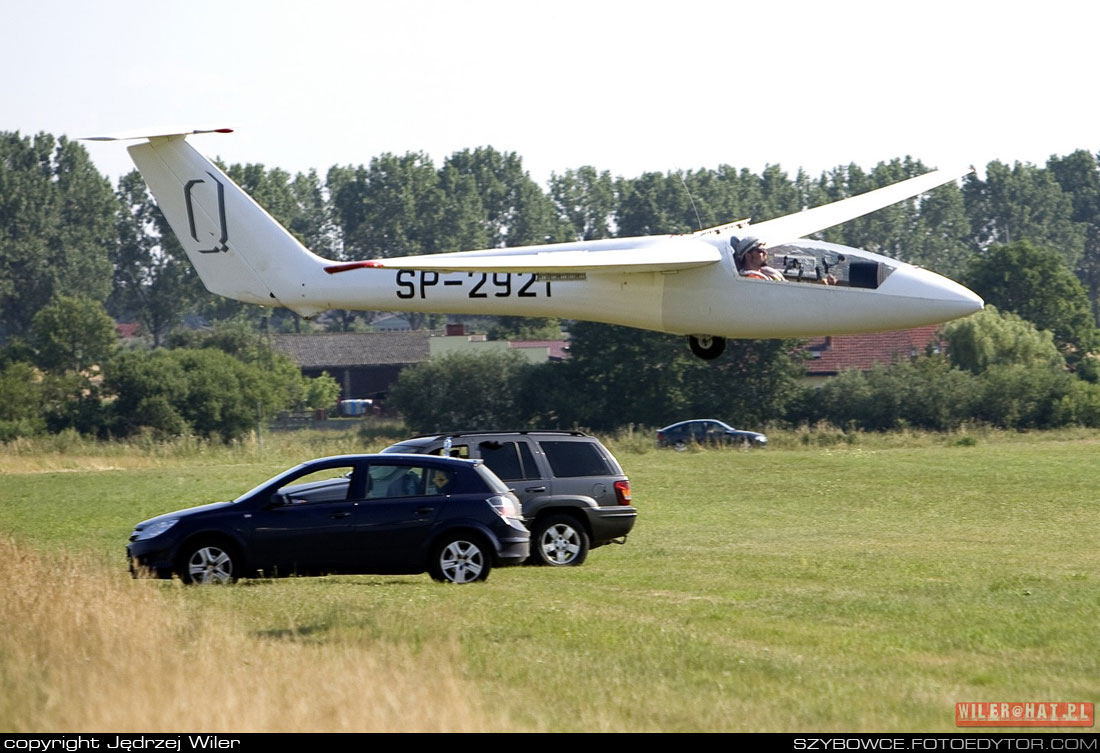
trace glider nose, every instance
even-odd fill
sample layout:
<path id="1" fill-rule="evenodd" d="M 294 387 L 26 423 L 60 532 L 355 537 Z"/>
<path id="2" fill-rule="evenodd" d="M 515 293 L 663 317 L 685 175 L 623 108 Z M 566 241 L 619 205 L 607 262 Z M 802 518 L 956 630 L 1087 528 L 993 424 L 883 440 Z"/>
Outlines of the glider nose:
<path id="1" fill-rule="evenodd" d="M 946 321 L 966 316 L 977 312 L 985 308 L 983 299 L 966 287 L 947 278 L 927 270 L 907 265 L 894 271 L 878 289 L 882 292 L 909 299 L 940 321 Z"/>

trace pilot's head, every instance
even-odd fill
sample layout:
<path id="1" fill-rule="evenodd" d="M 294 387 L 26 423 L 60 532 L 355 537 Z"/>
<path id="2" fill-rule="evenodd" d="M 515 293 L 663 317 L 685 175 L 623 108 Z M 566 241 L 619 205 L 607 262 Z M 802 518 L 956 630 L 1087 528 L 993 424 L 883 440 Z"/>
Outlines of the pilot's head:
<path id="1" fill-rule="evenodd" d="M 741 240 L 735 237 L 730 239 L 734 250 L 735 261 L 739 270 L 756 269 L 765 264 L 767 256 L 763 243 L 755 237 L 747 237 Z"/>

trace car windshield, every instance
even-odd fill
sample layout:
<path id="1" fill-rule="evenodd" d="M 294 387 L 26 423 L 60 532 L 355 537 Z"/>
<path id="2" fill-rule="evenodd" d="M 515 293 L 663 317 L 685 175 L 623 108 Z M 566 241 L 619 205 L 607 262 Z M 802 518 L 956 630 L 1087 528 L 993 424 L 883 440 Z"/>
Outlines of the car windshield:
<path id="1" fill-rule="evenodd" d="M 262 482 L 246 492 L 240 495 L 231 502 L 235 504 L 247 499 L 269 485 L 283 480 L 291 476 L 299 473 L 306 464 L 300 464 Z M 284 484 L 278 483 L 276 488 Z"/>

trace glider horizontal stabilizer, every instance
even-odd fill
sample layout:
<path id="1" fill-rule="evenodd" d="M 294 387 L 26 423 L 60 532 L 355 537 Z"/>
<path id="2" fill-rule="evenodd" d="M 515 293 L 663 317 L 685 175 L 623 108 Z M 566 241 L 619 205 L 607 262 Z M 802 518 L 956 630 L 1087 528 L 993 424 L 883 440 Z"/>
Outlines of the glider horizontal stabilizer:
<path id="1" fill-rule="evenodd" d="M 173 127 L 161 127 L 121 132 L 89 137 L 81 137 L 86 141 L 111 141 L 160 138 L 183 137 L 200 134 L 213 133 L 233 133 L 233 128 L 220 128 L 200 129 Z"/>

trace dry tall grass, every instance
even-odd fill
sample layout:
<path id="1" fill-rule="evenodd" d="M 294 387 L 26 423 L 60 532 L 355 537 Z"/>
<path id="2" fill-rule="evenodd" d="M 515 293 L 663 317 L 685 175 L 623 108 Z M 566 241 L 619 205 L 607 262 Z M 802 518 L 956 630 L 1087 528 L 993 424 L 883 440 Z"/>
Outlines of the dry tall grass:
<path id="1" fill-rule="evenodd" d="M 151 581 L 131 581 L 124 573 L 75 556 L 41 554 L 8 538 L 0 538 L 0 659 L 0 732 L 144 732 L 483 731 L 504 729 L 504 722 L 489 715 L 456 669 L 455 648 L 441 643 L 414 653 L 402 647 L 359 640 L 319 644 L 251 635 L 226 609 L 193 602 L 182 590 Z"/>
<path id="2" fill-rule="evenodd" d="M 0 442 L 0 475 L 10 473 L 46 473 L 75 471 L 126 470 L 195 464 L 227 464 L 266 461 L 294 464 L 313 457 L 348 453 L 377 451 L 404 436 L 400 431 L 389 438 L 365 437 L 363 432 L 353 426 L 345 429 L 327 431 L 311 430 L 254 434 L 228 443 L 189 436 L 166 440 L 158 440 L 147 434 L 120 440 L 102 441 L 67 430 L 58 434 Z"/>

